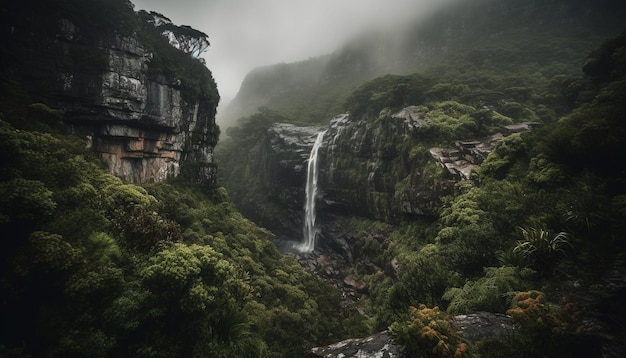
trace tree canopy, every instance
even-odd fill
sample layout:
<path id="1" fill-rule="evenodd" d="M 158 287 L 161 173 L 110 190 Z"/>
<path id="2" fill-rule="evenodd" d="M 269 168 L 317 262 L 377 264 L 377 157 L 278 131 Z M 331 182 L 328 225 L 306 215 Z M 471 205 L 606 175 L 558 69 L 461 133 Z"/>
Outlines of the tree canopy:
<path id="1" fill-rule="evenodd" d="M 207 34 L 203 32 L 186 25 L 176 25 L 167 17 L 157 12 L 142 10 L 138 12 L 138 16 L 143 19 L 148 23 L 153 25 L 158 32 L 169 40 L 170 44 L 182 51 L 196 58 L 197 58 L 208 49 L 210 45 Z"/>

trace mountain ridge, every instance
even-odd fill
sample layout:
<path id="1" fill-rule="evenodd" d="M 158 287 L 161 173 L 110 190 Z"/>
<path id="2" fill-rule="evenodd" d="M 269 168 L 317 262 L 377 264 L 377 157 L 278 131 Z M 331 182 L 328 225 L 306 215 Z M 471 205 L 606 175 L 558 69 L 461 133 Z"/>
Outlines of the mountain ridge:
<path id="1" fill-rule="evenodd" d="M 559 38 L 563 47 L 580 47 L 581 42 L 589 52 L 604 39 L 619 34 L 623 22 L 620 16 L 626 12 L 625 5 L 621 2 L 613 0 L 592 1 L 588 0 L 568 1 L 562 0 L 538 1 L 520 1 L 482 0 L 478 2 L 451 4 L 426 20 L 420 21 L 403 29 L 389 32 L 366 32 L 356 37 L 330 54 L 295 63 L 271 65 L 252 70 L 243 82 L 237 96 L 225 107 L 218 120 L 224 128 L 237 125 L 237 120 L 255 113 L 258 107 L 266 107 L 279 112 L 290 118 L 296 123 L 318 124 L 326 119 L 343 112 L 342 105 L 348 94 L 365 81 L 388 73 L 404 75 L 416 72 L 422 73 L 450 56 L 459 55 L 485 47 L 506 46 L 507 39 L 515 38 L 520 42 L 533 37 L 538 41 L 547 36 Z M 292 83 L 289 77 L 283 77 L 277 67 L 289 67 L 291 72 L 298 72 L 300 67 L 323 69 L 317 78 L 311 77 L 308 82 Z M 264 78 L 263 83 L 271 83 L 272 90 L 265 93 L 256 90 L 255 76 Z M 574 51 L 574 61 L 582 61 L 585 57 L 579 52 Z"/>

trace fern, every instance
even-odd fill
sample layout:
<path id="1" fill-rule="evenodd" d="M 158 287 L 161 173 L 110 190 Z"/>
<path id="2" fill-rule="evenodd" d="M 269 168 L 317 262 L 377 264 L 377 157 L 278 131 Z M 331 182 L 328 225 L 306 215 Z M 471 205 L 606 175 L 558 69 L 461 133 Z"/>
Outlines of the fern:
<path id="1" fill-rule="evenodd" d="M 469 281 L 461 288 L 456 287 L 448 289 L 443 295 L 443 299 L 450 302 L 446 312 L 453 314 L 460 314 L 478 311 L 503 312 L 510 306 L 512 297 L 520 290 L 525 287 L 524 278 L 529 275 L 530 269 L 520 269 L 516 267 L 506 266 L 500 267 L 491 267 L 485 268 L 485 276 L 475 281 Z"/>

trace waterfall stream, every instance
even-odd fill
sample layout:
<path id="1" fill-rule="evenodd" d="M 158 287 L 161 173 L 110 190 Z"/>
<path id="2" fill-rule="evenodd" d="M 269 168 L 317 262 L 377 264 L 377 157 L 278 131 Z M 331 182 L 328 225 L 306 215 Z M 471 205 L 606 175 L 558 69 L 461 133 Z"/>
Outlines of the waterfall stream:
<path id="1" fill-rule="evenodd" d="M 323 131 L 318 133 L 309 157 L 308 162 L 306 184 L 305 193 L 306 191 L 305 214 L 303 228 L 303 242 L 295 247 L 302 253 L 309 253 L 313 251 L 315 247 L 316 237 L 319 231 L 316 225 L 316 202 L 318 190 L 318 151 L 322 144 L 323 138 L 326 131 Z"/>

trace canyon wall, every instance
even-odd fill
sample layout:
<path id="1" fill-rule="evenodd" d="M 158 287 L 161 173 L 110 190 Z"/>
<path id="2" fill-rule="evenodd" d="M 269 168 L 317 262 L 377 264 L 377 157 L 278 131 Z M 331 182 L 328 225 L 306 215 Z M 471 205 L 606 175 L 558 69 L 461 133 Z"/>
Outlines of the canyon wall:
<path id="1" fill-rule="evenodd" d="M 219 137 L 219 128 L 214 121 L 219 97 L 211 72 L 197 59 L 174 48 L 162 40 L 147 37 L 131 9 L 120 9 L 118 16 L 127 16 L 130 25 L 125 26 L 102 18 L 103 24 L 88 24 L 66 12 L 62 6 L 54 6 L 46 13 L 27 8 L 4 23 L 2 35 L 6 42 L 2 49 L 5 56 L 2 62 L 6 82 L 19 82 L 32 100 L 61 111 L 67 129 L 86 138 L 87 143 L 103 160 L 110 172 L 132 183 L 158 182 L 178 175 L 187 167 L 195 181 L 203 185 L 211 186 L 215 184 L 215 166 L 213 162 L 213 149 Z"/>

